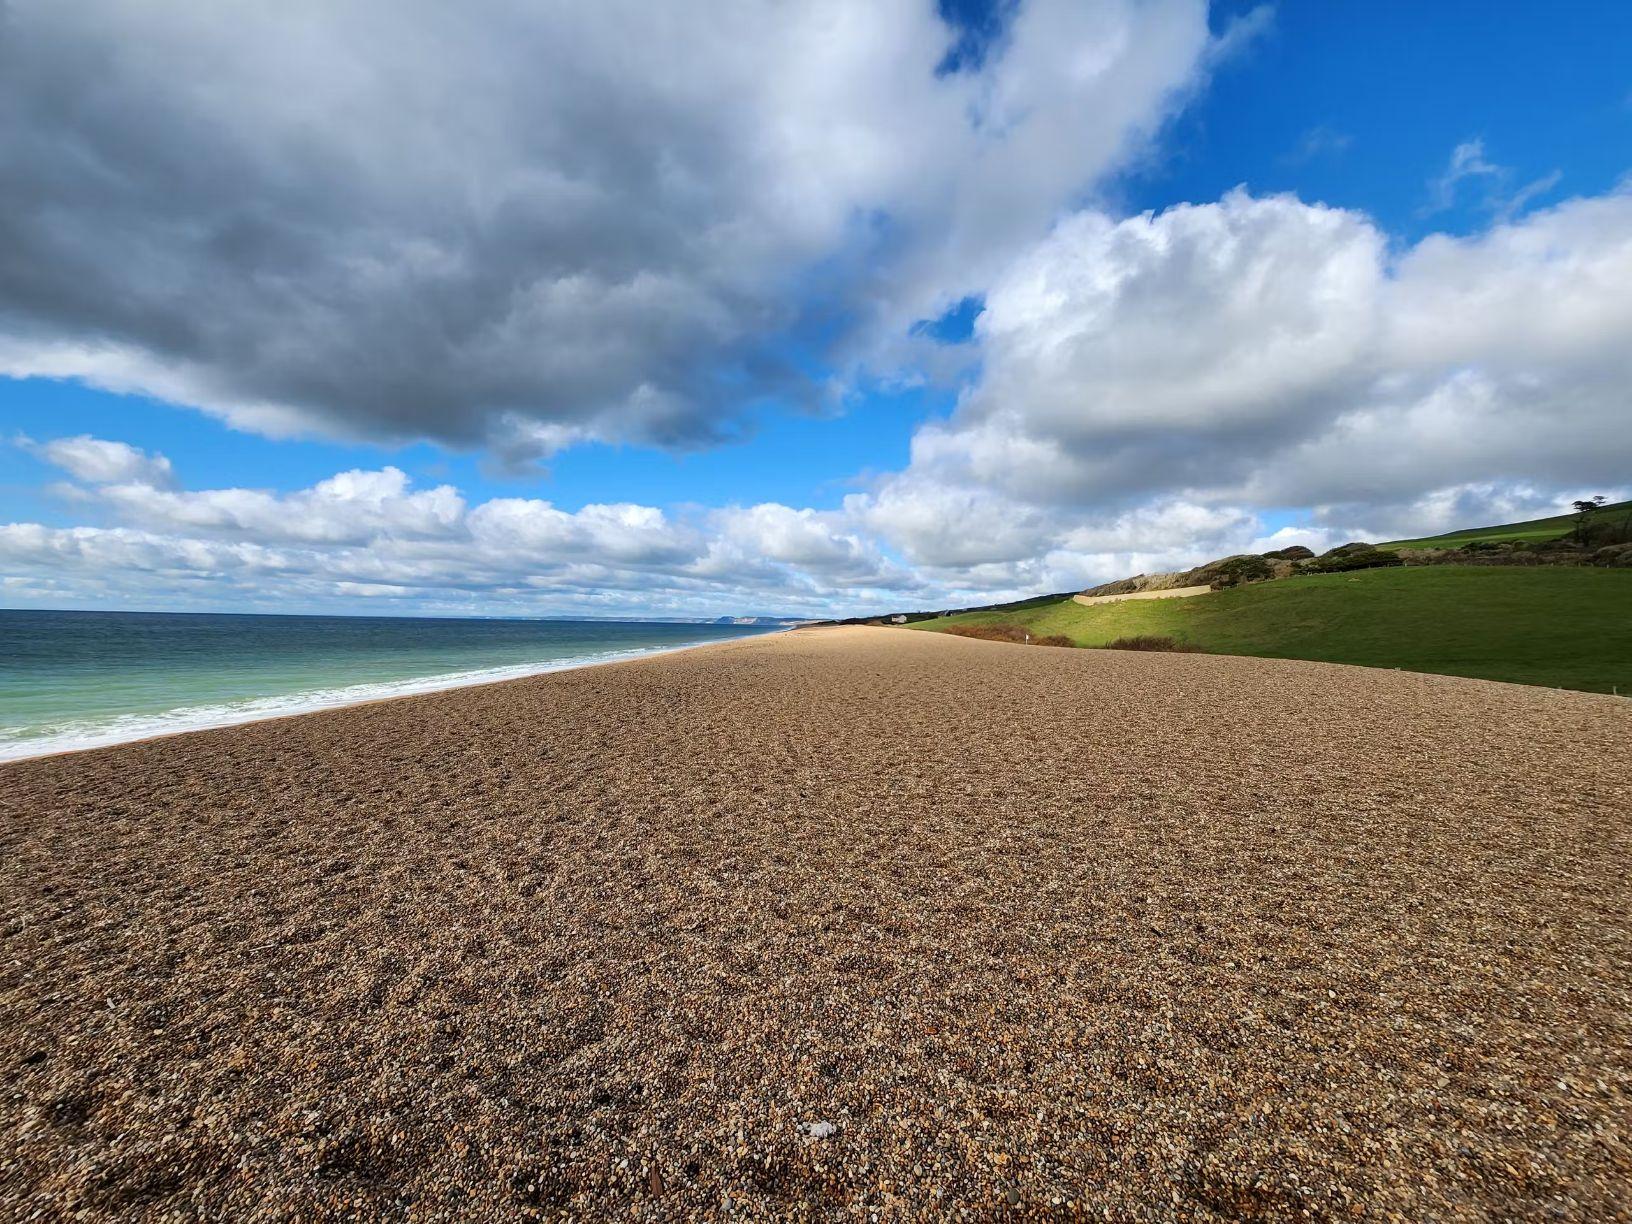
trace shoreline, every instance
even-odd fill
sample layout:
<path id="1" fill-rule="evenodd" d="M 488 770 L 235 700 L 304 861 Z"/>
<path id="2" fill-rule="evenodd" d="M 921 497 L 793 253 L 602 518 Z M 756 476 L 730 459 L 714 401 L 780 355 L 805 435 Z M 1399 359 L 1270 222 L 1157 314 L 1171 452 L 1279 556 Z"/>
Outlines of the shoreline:
<path id="1" fill-rule="evenodd" d="M 789 632 L 790 628 L 774 628 L 730 638 L 636 649 L 605 657 L 561 660 L 536 666 L 524 664 L 475 672 L 452 672 L 395 681 L 382 681 L 297 692 L 284 695 L 241 699 L 241 703 L 294 701 L 303 696 L 315 697 L 328 693 L 340 694 L 352 689 L 395 687 L 397 692 L 314 701 L 291 708 L 212 719 L 170 729 L 99 738 L 95 742 L 11 754 L 6 746 L 0 745 L 0 769 L 17 762 L 36 761 L 214 731 L 384 703 L 436 693 L 500 685 L 545 675 L 620 664 Z M 152 721 L 191 710 L 210 710 L 215 706 L 184 707 L 140 717 Z M 509 674 L 492 675 L 499 670 Z"/>

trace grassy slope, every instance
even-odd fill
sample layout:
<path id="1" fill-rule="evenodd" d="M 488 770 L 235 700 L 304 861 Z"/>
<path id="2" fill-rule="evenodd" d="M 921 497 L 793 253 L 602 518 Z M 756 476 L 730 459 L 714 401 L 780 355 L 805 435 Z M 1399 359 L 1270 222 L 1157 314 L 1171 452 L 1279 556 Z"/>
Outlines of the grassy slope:
<path id="1" fill-rule="evenodd" d="M 1457 531 L 1438 536 L 1392 541 L 1381 546 L 1387 548 L 1458 547 L 1470 542 L 1481 541 L 1489 542 L 1520 541 L 1532 543 L 1556 539 L 1571 532 L 1577 519 L 1571 514 L 1517 523 Z M 1594 520 L 1601 522 L 1614 517 L 1632 513 L 1632 501 L 1606 505 L 1597 512 Z"/>
<path id="2" fill-rule="evenodd" d="M 1442 567 L 1369 570 L 1353 574 L 1307 575 L 1184 599 L 1140 601 L 1085 607 L 1066 599 L 1014 613 L 973 613 L 920 623 L 912 628 L 934 631 L 959 623 L 1010 621 L 1039 634 L 1064 634 L 1089 647 L 1132 634 L 1165 634 L 1219 653 L 1321 660 L 1598 691 L 1632 692 L 1632 570 L 1564 567 Z"/>

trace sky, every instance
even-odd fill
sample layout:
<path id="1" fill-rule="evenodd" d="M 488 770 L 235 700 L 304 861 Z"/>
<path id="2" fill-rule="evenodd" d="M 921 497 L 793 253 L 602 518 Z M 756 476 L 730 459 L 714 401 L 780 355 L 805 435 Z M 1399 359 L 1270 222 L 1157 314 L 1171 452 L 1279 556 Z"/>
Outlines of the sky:
<path id="1" fill-rule="evenodd" d="M 843 615 L 993 602 L 1294 543 L 1321 547 L 1550 514 L 1580 496 L 1632 492 L 1632 5 L 1202 3 L 1197 0 L 971 0 L 556 4 L 525 0 L 292 0 L 280 5 L 13 0 L 0 6 L 0 606 L 441 615 Z"/>

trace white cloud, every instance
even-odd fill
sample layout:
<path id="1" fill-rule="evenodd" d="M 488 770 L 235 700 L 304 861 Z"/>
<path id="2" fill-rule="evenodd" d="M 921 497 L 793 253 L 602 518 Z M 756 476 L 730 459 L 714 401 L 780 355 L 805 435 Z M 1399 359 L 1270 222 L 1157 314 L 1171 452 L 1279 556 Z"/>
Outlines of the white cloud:
<path id="1" fill-rule="evenodd" d="M 1429 183 L 1430 207 L 1432 211 L 1441 211 L 1450 208 L 1455 202 L 1458 186 L 1466 180 L 1498 178 L 1505 173 L 1503 168 L 1485 159 L 1483 139 L 1472 139 L 1458 144 L 1453 150 L 1446 168 Z"/>
<path id="2" fill-rule="evenodd" d="M 508 498 L 491 500 L 475 508 L 467 520 L 471 536 L 478 547 L 500 556 L 520 555 L 537 557 L 541 564 L 571 560 L 606 562 L 638 567 L 681 564 L 694 558 L 699 545 L 694 534 L 671 523 L 660 509 L 629 504 L 589 505 L 574 513 L 566 513 L 541 500 Z"/>
<path id="3" fill-rule="evenodd" d="M 977 325 L 990 373 L 963 408 L 966 417 L 1007 410 L 1022 411 L 1029 425 L 1060 441 L 1110 433 L 1149 436 L 1176 430 L 1233 431 L 1274 419 L 1356 363 L 1368 341 L 1381 281 L 1382 237 L 1361 215 L 1280 197 L 1255 199 L 1238 190 L 1216 205 L 1186 206 L 1116 222 L 1093 211 L 1073 216 L 1013 265 L 991 291 Z"/>
<path id="4" fill-rule="evenodd" d="M 938 568 L 974 570 L 983 565 L 1004 565 L 1035 557 L 1049 536 L 1045 518 L 1034 508 L 980 485 L 911 472 L 887 479 L 875 494 L 851 496 L 845 503 L 848 511 L 872 530 L 900 546 L 911 561 Z"/>
<path id="5" fill-rule="evenodd" d="M 1065 219 L 994 284 L 976 329 L 983 367 L 951 418 L 920 427 L 907 465 L 827 511 L 771 503 L 681 510 L 620 503 L 565 510 L 541 499 L 497 498 L 472 507 L 449 485 L 417 490 L 400 469 L 346 472 L 297 491 L 177 488 L 168 460 L 125 444 L 83 437 L 26 445 L 76 478 L 77 504 L 113 517 L 115 526 L 60 529 L 14 523 L 0 542 L 9 591 L 73 591 L 129 603 L 135 591 L 266 601 L 396 600 L 420 610 L 701 613 L 767 609 L 814 613 L 981 602 L 1184 565 L 1253 547 L 1395 536 L 1550 512 L 1585 492 L 1624 496 L 1632 454 L 1626 394 L 1632 375 L 1632 192 L 1568 202 L 1468 237 L 1433 236 L 1394 254 L 1363 214 L 1235 191 L 1218 202 L 1116 221 L 1089 211 Z M 1304 507 L 1304 522 L 1265 534 L 1259 509 Z"/>
<path id="6" fill-rule="evenodd" d="M 1429 204 L 1422 210 L 1425 216 L 1451 209 L 1457 201 L 1460 187 L 1464 182 L 1475 181 L 1485 183 L 1485 192 L 1479 204 L 1504 221 L 1521 213 L 1533 201 L 1551 191 L 1562 180 L 1562 171 L 1555 170 L 1515 189 L 1510 187 L 1514 176 L 1511 168 L 1487 160 L 1482 139 L 1472 139 L 1455 146 L 1445 170 L 1429 182 Z"/>
<path id="7" fill-rule="evenodd" d="M 0 528 L 0 570 L 13 580 L 7 595 L 129 605 L 147 599 L 167 605 L 334 607 L 355 599 L 396 601 L 413 610 L 616 613 L 706 615 L 748 611 L 826 612 L 837 599 L 863 606 L 895 606 L 924 592 L 923 580 L 887 556 L 842 515 L 769 503 L 672 514 L 660 508 L 633 504 L 591 504 L 569 512 L 540 499 L 496 498 L 472 506 L 450 485 L 415 490 L 402 470 L 347 471 L 290 493 L 238 488 L 187 490 L 144 483 L 146 475 L 171 474 L 167 461 L 118 444 L 85 438 L 34 448 L 83 479 L 105 477 L 124 482 L 69 486 L 83 509 L 110 517 L 114 525 L 56 528 L 20 522 Z M 118 456 L 126 451 L 144 462 L 88 464 L 85 456 Z"/>
<path id="8" fill-rule="evenodd" d="M 743 560 L 762 559 L 791 566 L 835 587 L 889 587 L 907 590 L 919 584 L 916 578 L 882 554 L 875 542 L 858 532 L 845 514 L 799 509 L 775 503 L 764 503 L 747 508 L 731 508 L 714 513 L 711 523 L 726 544 Z"/>
<path id="9" fill-rule="evenodd" d="M 1295 165 L 1306 163 L 1325 157 L 1334 157 L 1345 152 L 1354 141 L 1350 135 L 1325 125 L 1317 125 L 1306 130 L 1293 149 L 1279 159 L 1284 163 Z"/>
<path id="10" fill-rule="evenodd" d="M 174 480 L 169 460 L 161 455 L 152 455 L 126 443 L 80 435 L 52 440 L 42 444 L 26 438 L 18 439 L 22 447 L 81 480 L 100 485 L 133 483 L 160 488 L 168 487 Z"/>
<path id="11" fill-rule="evenodd" d="M 1622 493 L 1632 457 L 1625 391 L 1632 378 L 1632 194 L 1575 200 L 1466 238 L 1434 236 L 1394 255 L 1365 216 L 1281 197 L 1257 199 L 1236 191 L 1217 203 L 1116 221 L 1091 212 L 1071 217 L 1014 262 L 990 294 L 976 330 L 985 370 L 951 419 L 920 428 L 908 464 L 827 512 L 772 503 L 680 513 L 625 503 L 565 510 L 538 499 L 498 498 L 470 508 L 452 486 L 415 489 L 400 469 L 345 472 L 296 492 L 177 488 L 169 461 L 123 443 L 80 436 L 27 446 L 74 477 L 78 504 L 114 517 L 116 526 L 60 529 L 14 524 L 5 537 L 6 575 L 49 589 L 199 591 L 214 584 L 240 598 L 397 599 L 421 608 L 718 612 L 757 606 L 803 611 L 965 603 L 1073 586 L 1264 545 L 1256 507 L 1307 507 L 1299 541 L 1388 536 L 1547 512 L 1581 492 Z"/>
<path id="12" fill-rule="evenodd" d="M 1322 538 L 1335 543 L 1369 534 L 1369 538 L 1407 538 L 1436 534 L 1473 525 L 1521 521 L 1555 515 L 1567 510 L 1567 500 L 1556 491 L 1519 483 L 1505 484 L 1483 482 L 1436 489 L 1417 497 L 1394 503 L 1370 503 L 1361 510 L 1341 505 L 1317 509 L 1316 519 L 1325 522 L 1352 521 L 1356 512 L 1363 512 L 1367 527 L 1366 531 L 1327 527 L 1319 530 Z"/>
<path id="13" fill-rule="evenodd" d="M 1624 356 L 1624 338 L 1632 332 L 1632 189 L 1601 196 L 1576 199 L 1469 237 L 1430 236 L 1405 252 L 1398 262 L 1384 322 L 1388 325 L 1386 361 L 1409 367 L 1481 364 L 1507 370 L 1584 365 Z"/>
<path id="14" fill-rule="evenodd" d="M 1545 512 L 1576 494 L 1622 488 L 1632 460 L 1626 389 L 1632 380 L 1632 192 L 1573 200 L 1467 237 L 1432 236 L 1394 255 L 1369 217 L 1284 196 L 1256 198 L 1237 190 L 1218 202 L 1120 220 L 1089 210 L 1065 219 L 994 284 L 976 328 L 985 368 L 949 421 L 925 424 L 914 438 L 911 464 L 852 500 L 850 510 L 921 566 L 1034 566 L 1040 557 L 1128 555 L 1100 543 L 1127 514 L 1151 523 L 1181 504 L 1222 516 L 1218 526 L 1169 518 L 1158 534 L 1204 547 L 1244 546 L 1256 533 L 1241 517 L 1244 507 L 1308 507 L 1311 528 L 1357 533 L 1418 530 L 1403 517 L 1448 506 L 1499 517 L 1513 506 Z"/>
<path id="15" fill-rule="evenodd" d="M 450 485 L 410 493 L 406 474 L 391 466 L 378 471 L 351 471 L 340 473 L 304 490 L 283 497 L 261 490 L 236 488 L 191 492 L 158 488 L 136 481 L 101 488 L 97 494 L 129 521 L 155 528 L 238 536 L 273 542 L 363 543 L 384 533 L 415 537 L 448 536 L 461 524 L 465 503 Z"/>

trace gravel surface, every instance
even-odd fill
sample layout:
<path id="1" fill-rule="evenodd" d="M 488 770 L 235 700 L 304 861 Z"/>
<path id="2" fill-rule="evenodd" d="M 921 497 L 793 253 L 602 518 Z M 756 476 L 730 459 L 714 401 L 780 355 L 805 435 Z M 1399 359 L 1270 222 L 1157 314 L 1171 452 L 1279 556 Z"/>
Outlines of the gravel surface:
<path id="1" fill-rule="evenodd" d="M 1087 1214 L 1110 1219 L 1632 1219 L 1632 704 L 1609 697 L 1301 662 L 1025 648 L 894 629 L 803 630 L 646 660 L 0 767 L 0 1215 L 85 1218 L 968 1217 Z"/>

